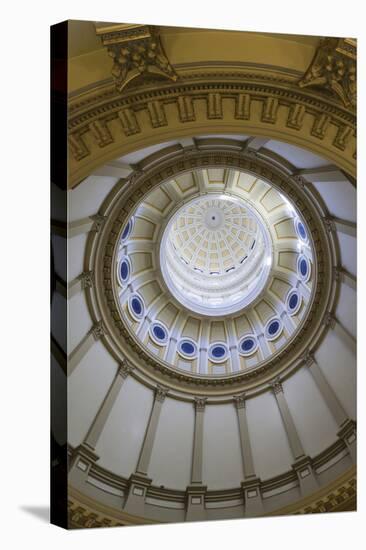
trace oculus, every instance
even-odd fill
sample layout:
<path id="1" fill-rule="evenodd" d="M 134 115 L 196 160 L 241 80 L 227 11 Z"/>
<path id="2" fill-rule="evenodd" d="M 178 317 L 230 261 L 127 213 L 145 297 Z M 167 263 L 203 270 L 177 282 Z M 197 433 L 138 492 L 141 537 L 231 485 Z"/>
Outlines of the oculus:
<path id="1" fill-rule="evenodd" d="M 197 344 L 192 340 L 187 338 L 183 338 L 178 344 L 178 353 L 183 357 L 189 359 L 193 359 L 198 356 L 197 355 L 198 351 L 197 350 Z"/>
<path id="2" fill-rule="evenodd" d="M 282 321 L 277 317 L 270 319 L 267 323 L 265 329 L 265 336 L 267 340 L 271 341 L 276 339 L 281 333 L 283 329 Z"/>
<path id="3" fill-rule="evenodd" d="M 130 237 L 133 227 L 133 218 L 132 216 L 125 226 L 122 232 L 121 238 L 121 242 L 124 243 Z"/>
<path id="4" fill-rule="evenodd" d="M 301 254 L 298 258 L 297 263 L 297 270 L 299 278 L 306 283 L 309 279 L 311 274 L 311 264 L 307 257 L 305 255 Z"/>
<path id="5" fill-rule="evenodd" d="M 307 232 L 304 225 L 301 220 L 297 218 L 295 221 L 295 229 L 298 236 L 303 242 L 306 242 L 308 239 Z"/>
<path id="6" fill-rule="evenodd" d="M 249 356 L 253 354 L 257 351 L 258 347 L 258 341 L 255 335 L 245 335 L 241 340 L 239 344 L 239 353 L 244 356 Z"/>
<path id="7" fill-rule="evenodd" d="M 226 344 L 224 343 L 215 343 L 210 346 L 208 354 L 211 361 L 218 363 L 224 362 L 228 357 L 228 348 Z"/>
<path id="8" fill-rule="evenodd" d="M 299 310 L 301 306 L 301 296 L 297 289 L 291 289 L 287 296 L 286 302 L 287 312 L 291 315 L 295 315 Z"/>
<path id="9" fill-rule="evenodd" d="M 122 286 L 126 284 L 128 281 L 130 277 L 131 271 L 131 267 L 130 262 L 128 258 L 124 256 L 120 261 L 118 267 L 117 271 L 117 275 L 119 282 Z"/>
<path id="10" fill-rule="evenodd" d="M 154 322 L 150 327 L 150 335 L 154 342 L 158 344 L 159 345 L 165 345 L 168 341 L 168 332 L 166 328 L 162 323 L 158 322 Z"/>
<path id="11" fill-rule="evenodd" d="M 131 315 L 135 320 L 139 321 L 143 318 L 145 309 L 144 303 L 141 297 L 136 293 L 130 296 L 128 302 L 128 308 Z"/>

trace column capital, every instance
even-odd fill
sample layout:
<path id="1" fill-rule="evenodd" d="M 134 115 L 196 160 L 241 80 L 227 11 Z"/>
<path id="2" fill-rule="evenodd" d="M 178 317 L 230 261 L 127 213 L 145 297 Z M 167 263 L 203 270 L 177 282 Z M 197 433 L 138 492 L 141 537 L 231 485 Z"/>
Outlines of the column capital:
<path id="1" fill-rule="evenodd" d="M 206 408 L 205 407 L 207 401 L 207 398 L 203 397 L 196 397 L 194 398 L 196 411 L 202 411 Z"/>
<path id="2" fill-rule="evenodd" d="M 335 232 L 336 230 L 336 226 L 333 219 L 329 217 L 324 217 L 323 220 L 327 232 Z"/>
<path id="3" fill-rule="evenodd" d="M 79 278 L 81 282 L 81 286 L 83 290 L 87 289 L 92 287 L 94 283 L 94 272 L 92 271 L 86 271 L 81 274 Z"/>
<path id="4" fill-rule="evenodd" d="M 99 340 L 104 334 L 105 332 L 103 323 L 100 319 L 100 321 L 96 322 L 92 328 L 91 331 L 95 339 L 95 340 Z"/>
<path id="5" fill-rule="evenodd" d="M 332 312 L 328 311 L 325 315 L 323 321 L 324 325 L 330 328 L 334 328 L 335 324 L 336 324 L 336 320 Z"/>
<path id="6" fill-rule="evenodd" d="M 233 396 L 233 400 L 237 409 L 242 409 L 246 407 L 246 395 L 245 393 L 241 393 L 243 394 Z"/>
<path id="7" fill-rule="evenodd" d="M 91 230 L 97 232 L 99 232 L 102 228 L 105 222 L 106 218 L 107 217 L 102 215 L 98 213 L 89 217 L 94 222 L 92 227 Z"/>
<path id="8" fill-rule="evenodd" d="M 126 379 L 131 373 L 134 369 L 134 366 L 128 363 L 124 360 L 120 363 L 118 369 L 118 374 L 123 377 L 122 378 Z"/>
<path id="9" fill-rule="evenodd" d="M 308 367 L 312 367 L 311 366 L 316 363 L 316 361 L 313 352 L 307 350 L 302 357 L 302 360 L 304 364 Z"/>
<path id="10" fill-rule="evenodd" d="M 342 268 L 337 266 L 334 266 L 333 269 L 333 277 L 334 281 L 342 281 L 343 277 L 342 270 Z"/>
<path id="11" fill-rule="evenodd" d="M 283 393 L 283 388 L 281 379 L 279 377 L 270 382 L 270 385 L 275 396 L 276 395 L 280 393 Z"/>
<path id="12" fill-rule="evenodd" d="M 169 390 L 167 388 L 158 385 L 155 389 L 155 400 L 159 402 L 163 402 Z"/>

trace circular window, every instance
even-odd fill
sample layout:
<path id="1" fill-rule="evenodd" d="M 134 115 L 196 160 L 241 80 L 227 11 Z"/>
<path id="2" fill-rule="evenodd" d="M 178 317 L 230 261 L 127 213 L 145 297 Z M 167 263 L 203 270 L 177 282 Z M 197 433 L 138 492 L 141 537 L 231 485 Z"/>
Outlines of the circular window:
<path id="1" fill-rule="evenodd" d="M 308 238 L 307 233 L 307 232 L 303 223 L 298 219 L 296 219 L 295 224 L 295 226 L 296 232 L 299 238 L 303 241 L 307 241 Z"/>
<path id="2" fill-rule="evenodd" d="M 253 335 L 249 335 L 242 338 L 239 345 L 239 353 L 244 356 L 248 356 L 256 352 L 256 351 L 258 347 L 258 342 L 255 336 Z"/>
<path id="3" fill-rule="evenodd" d="M 133 225 L 133 218 L 130 218 L 130 219 L 127 223 L 122 232 L 121 241 L 124 242 L 127 240 L 131 233 Z"/>
<path id="4" fill-rule="evenodd" d="M 298 274 L 301 280 L 305 282 L 309 280 L 311 272 L 311 265 L 309 261 L 304 255 L 300 255 L 297 262 L 297 268 Z"/>
<path id="5" fill-rule="evenodd" d="M 150 327 L 150 333 L 151 337 L 154 341 L 156 343 L 159 345 L 164 345 L 167 343 L 168 339 L 168 332 L 164 325 L 163 325 L 159 322 L 154 322 Z"/>
<path id="6" fill-rule="evenodd" d="M 139 320 L 143 317 L 144 313 L 144 304 L 142 298 L 137 294 L 132 294 L 134 295 L 130 296 L 128 304 L 130 313 L 135 320 Z"/>
<path id="7" fill-rule="evenodd" d="M 274 318 L 270 320 L 269 320 L 265 328 L 265 336 L 267 340 L 273 340 L 277 338 L 280 334 L 281 333 L 283 328 L 281 320 L 278 318 Z"/>
<path id="8" fill-rule="evenodd" d="M 286 301 L 287 310 L 290 315 L 295 315 L 299 310 L 301 306 L 301 296 L 299 292 L 295 289 L 292 289 L 288 294 Z"/>
<path id="9" fill-rule="evenodd" d="M 123 257 L 121 260 L 117 271 L 118 277 L 120 284 L 126 284 L 129 279 L 131 271 L 131 268 L 129 260 L 127 257 Z"/>
<path id="10" fill-rule="evenodd" d="M 216 363 L 222 362 L 226 360 L 228 356 L 228 349 L 225 343 L 215 343 L 210 346 L 209 351 L 209 358 L 214 362 L 218 362 Z"/>
<path id="11" fill-rule="evenodd" d="M 180 341 L 178 345 L 178 353 L 184 357 L 190 359 L 194 359 L 197 355 L 197 346 L 195 342 L 193 340 L 185 338 Z"/>

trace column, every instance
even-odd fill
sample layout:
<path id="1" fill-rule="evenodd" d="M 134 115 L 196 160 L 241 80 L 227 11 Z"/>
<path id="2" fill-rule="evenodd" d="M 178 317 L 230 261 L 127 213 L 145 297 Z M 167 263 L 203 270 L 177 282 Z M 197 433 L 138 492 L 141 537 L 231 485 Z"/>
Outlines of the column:
<path id="1" fill-rule="evenodd" d="M 260 515 L 263 513 L 263 506 L 260 486 L 261 482 L 255 473 L 254 465 L 250 441 L 246 410 L 246 398 L 244 393 L 233 397 L 237 412 L 241 447 L 243 464 L 244 480 L 241 484 L 243 492 L 245 507 L 245 517 L 252 517 Z"/>
<path id="2" fill-rule="evenodd" d="M 135 473 L 130 476 L 129 483 L 129 492 L 125 503 L 124 510 L 129 513 L 143 517 L 145 512 L 145 502 L 148 488 L 151 484 L 152 480 L 147 475 L 149 465 L 162 405 L 165 399 L 168 389 L 158 386 L 155 388 L 155 396 L 153 405 L 146 431 L 143 443 Z"/>
<path id="3" fill-rule="evenodd" d="M 335 318 L 334 321 L 333 327 L 334 331 L 350 350 L 352 353 L 356 355 L 357 347 L 356 340 L 353 336 L 343 325 L 339 320 Z"/>
<path id="4" fill-rule="evenodd" d="M 136 470 L 139 473 L 147 475 L 148 468 L 151 456 L 154 441 L 157 429 L 162 406 L 168 391 L 167 389 L 159 386 L 156 387 L 154 402 L 144 440 Z"/>
<path id="5" fill-rule="evenodd" d="M 67 361 L 68 371 L 68 376 L 70 376 L 77 366 L 81 360 L 86 354 L 90 349 L 95 341 L 100 339 L 104 334 L 104 329 L 101 321 L 98 321 L 92 328 L 76 347 L 70 354 Z"/>
<path id="6" fill-rule="evenodd" d="M 105 398 L 100 407 L 84 440 L 84 444 L 94 450 L 104 427 L 115 403 L 125 380 L 133 370 L 132 366 L 124 362 L 119 366 L 115 377 L 109 389 Z"/>
<path id="7" fill-rule="evenodd" d="M 337 436 L 343 440 L 347 447 L 351 458 L 353 462 L 356 462 L 356 426 L 354 421 L 348 417 L 346 412 L 333 389 L 329 384 L 323 372 L 320 368 L 312 354 L 307 354 L 304 360 L 309 369 L 312 376 L 322 396 L 339 427 L 339 430 Z"/>
<path id="8" fill-rule="evenodd" d="M 282 419 L 294 460 L 293 468 L 297 474 L 299 480 L 301 492 L 304 495 L 308 494 L 316 490 L 318 487 L 315 475 L 312 466 L 310 457 L 306 456 L 290 411 L 285 397 L 282 384 L 280 380 L 276 379 L 271 385 Z"/>
<path id="9" fill-rule="evenodd" d="M 333 329 L 342 342 L 350 349 L 350 351 L 356 355 L 357 347 L 356 341 L 355 339 L 342 324 L 332 313 L 328 312 L 325 317 L 324 320 L 325 325 Z"/>
<path id="10" fill-rule="evenodd" d="M 333 416 L 339 427 L 343 425 L 348 418 L 347 414 L 337 397 L 334 391 L 329 384 L 313 355 L 308 354 L 305 360 L 305 364 L 307 365 L 312 376 L 324 400 Z"/>
<path id="11" fill-rule="evenodd" d="M 193 447 L 191 479 L 191 485 L 187 487 L 186 497 L 187 499 L 187 504 L 186 521 L 201 521 L 206 519 L 205 504 L 205 495 L 207 487 L 202 484 L 203 443 L 204 414 L 207 398 L 199 397 L 195 397 L 195 421 Z"/>
<path id="12" fill-rule="evenodd" d="M 70 469 L 69 477 L 75 483 L 79 483 L 87 478 L 90 468 L 100 457 L 95 452 L 96 445 L 118 396 L 124 381 L 132 371 L 133 367 L 126 363 L 122 363 L 118 368 L 116 375 L 82 443 L 74 451 L 73 458 Z"/>

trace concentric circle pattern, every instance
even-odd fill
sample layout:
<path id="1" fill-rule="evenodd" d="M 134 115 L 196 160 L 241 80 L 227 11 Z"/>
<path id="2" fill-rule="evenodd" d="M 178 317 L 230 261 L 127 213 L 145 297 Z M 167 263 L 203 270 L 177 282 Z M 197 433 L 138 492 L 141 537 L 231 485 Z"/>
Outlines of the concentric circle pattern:
<path id="1" fill-rule="evenodd" d="M 270 237 L 264 223 L 248 204 L 237 197 L 233 197 L 227 194 L 213 194 L 209 193 L 193 200 L 179 209 L 168 225 L 164 233 L 160 249 L 160 263 L 164 279 L 171 292 L 181 304 L 195 312 L 211 316 L 220 316 L 241 310 L 255 299 L 262 289 L 267 279 L 272 261 Z"/>
<path id="2" fill-rule="evenodd" d="M 314 254 L 306 224 L 292 203 L 273 186 L 251 174 L 234 169 L 194 169 L 162 183 L 142 199 L 122 228 L 116 259 L 116 290 L 122 319 L 131 335 L 146 352 L 173 370 L 207 377 L 228 376 L 258 367 L 270 359 L 288 342 L 295 337 L 305 320 L 311 301 L 315 270 Z M 127 280 L 125 264 L 128 260 L 130 268 Z"/>

